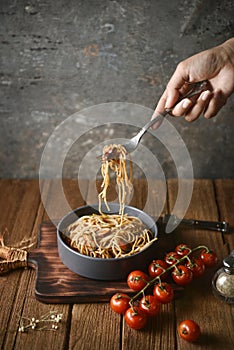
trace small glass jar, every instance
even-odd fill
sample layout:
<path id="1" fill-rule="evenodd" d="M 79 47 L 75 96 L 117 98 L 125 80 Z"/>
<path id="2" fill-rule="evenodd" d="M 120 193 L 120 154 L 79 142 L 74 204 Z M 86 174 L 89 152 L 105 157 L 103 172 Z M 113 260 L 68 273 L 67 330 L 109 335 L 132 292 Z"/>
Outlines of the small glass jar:
<path id="1" fill-rule="evenodd" d="M 233 250 L 230 255 L 223 260 L 223 267 L 218 270 L 215 274 L 212 280 L 212 284 L 214 295 L 227 303 L 234 303 L 234 250 Z"/>

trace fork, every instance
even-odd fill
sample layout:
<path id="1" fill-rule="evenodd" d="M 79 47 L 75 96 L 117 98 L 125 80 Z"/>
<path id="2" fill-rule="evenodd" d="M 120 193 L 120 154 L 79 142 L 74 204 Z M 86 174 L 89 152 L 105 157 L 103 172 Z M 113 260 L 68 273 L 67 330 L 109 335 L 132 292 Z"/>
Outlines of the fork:
<path id="1" fill-rule="evenodd" d="M 151 120 L 141 128 L 141 129 L 137 134 L 122 145 L 125 149 L 127 153 L 131 153 L 132 152 L 136 149 L 139 144 L 142 137 L 150 127 L 161 120 L 168 114 L 172 111 L 174 107 L 173 107 L 169 109 L 165 109 L 162 113 L 158 114 L 155 118 Z M 196 83 L 190 84 L 192 88 L 183 96 L 182 95 L 176 103 L 176 104 L 185 98 L 190 98 L 199 94 L 203 91 L 207 89 L 207 81 L 202 81 Z M 115 158 L 116 158 L 116 154 L 113 149 L 113 151 L 108 154 L 108 159 Z M 160 124 L 158 127 L 162 124 L 160 122 Z"/>

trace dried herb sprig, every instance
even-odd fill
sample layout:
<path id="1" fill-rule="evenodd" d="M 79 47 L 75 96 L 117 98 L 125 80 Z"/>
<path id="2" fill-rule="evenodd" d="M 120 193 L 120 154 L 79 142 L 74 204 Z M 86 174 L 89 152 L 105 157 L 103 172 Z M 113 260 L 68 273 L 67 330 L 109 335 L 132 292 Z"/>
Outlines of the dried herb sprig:
<path id="1" fill-rule="evenodd" d="M 61 321 L 63 316 L 62 313 L 58 313 L 56 310 L 52 310 L 38 318 L 32 317 L 30 318 L 21 316 L 19 322 L 19 326 L 18 331 L 22 333 L 29 332 L 27 331 L 34 330 L 39 331 L 46 330 L 50 330 L 55 331 L 58 329 L 58 325 Z"/>
<path id="2" fill-rule="evenodd" d="M 2 275 L 11 271 L 12 270 L 17 269 L 23 267 L 27 267 L 27 264 L 28 250 L 34 246 L 36 242 L 35 237 L 34 238 L 24 239 L 13 247 L 5 245 L 4 240 L 4 236 L 9 235 L 9 231 L 6 227 L 3 233 L 0 232 L 0 275 Z"/>

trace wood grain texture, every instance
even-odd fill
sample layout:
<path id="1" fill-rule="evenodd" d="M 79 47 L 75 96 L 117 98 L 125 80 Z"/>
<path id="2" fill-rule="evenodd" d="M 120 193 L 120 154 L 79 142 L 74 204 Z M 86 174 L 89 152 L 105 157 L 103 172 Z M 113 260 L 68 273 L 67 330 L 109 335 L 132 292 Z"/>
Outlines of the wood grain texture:
<path id="1" fill-rule="evenodd" d="M 231 305 L 227 305 L 213 296 L 211 288 L 211 280 L 215 271 L 220 265 L 224 257 L 233 249 L 233 218 L 232 214 L 234 186 L 234 180 L 195 180 L 192 199 L 185 217 L 190 218 L 230 221 L 231 233 L 227 234 L 185 227 L 181 225 L 171 234 L 165 235 L 161 224 L 157 251 L 155 253 L 155 258 L 164 256 L 167 251 L 174 249 L 175 245 L 182 242 L 195 246 L 200 243 L 205 244 L 216 250 L 219 258 L 219 265 L 212 269 L 208 270 L 202 278 L 193 281 L 173 303 L 162 306 L 160 314 L 154 319 L 150 320 L 144 330 L 137 332 L 132 330 L 123 322 L 123 318 L 110 310 L 108 302 L 64 304 L 49 304 L 38 301 L 35 296 L 36 273 L 34 269 L 19 270 L 0 277 L 0 344 L 2 350 L 21 349 L 48 349 L 52 350 L 77 349 L 126 350 L 139 349 L 162 350 L 175 349 L 182 350 L 213 349 L 218 350 L 223 349 L 232 350 L 234 341 L 232 326 L 234 322 L 233 310 Z M 7 242 L 13 244 L 25 237 L 35 237 L 38 233 L 38 228 L 41 223 L 49 219 L 40 200 L 40 193 L 37 180 L 0 180 L 0 208 L 1 214 L 0 223 L 1 231 L 6 225 L 11 233 L 6 238 Z M 18 326 L 19 316 L 30 317 L 38 317 L 52 310 L 63 313 L 63 319 L 58 331 L 30 331 L 24 334 L 18 333 Z M 202 335 L 199 341 L 195 344 L 189 344 L 181 340 L 177 335 L 176 328 L 179 322 L 186 318 L 192 318 L 200 324 Z M 64 190 L 71 207 L 75 208 L 84 204 L 85 200 L 77 187 L 76 181 L 66 180 L 64 184 Z M 45 180 L 43 188 L 47 197 L 47 205 L 52 206 L 57 201 L 54 212 L 56 217 L 60 217 L 59 198 L 52 181 Z M 173 207 L 177 194 L 177 180 L 169 180 L 167 185 L 168 189 L 167 198 L 163 212 L 169 212 Z M 143 206 L 147 196 L 146 186 L 143 181 L 136 184 L 136 194 L 133 198 L 131 204 L 135 206 Z M 95 201 L 94 184 L 84 180 L 83 191 L 90 200 Z M 152 214 L 157 210 L 158 200 L 153 195 L 147 205 Z M 47 257 L 54 257 L 53 245 L 51 250 Z M 60 278 L 64 279 L 64 272 L 60 269 Z M 48 282 L 54 281 L 48 276 Z M 123 288 L 118 284 L 119 290 Z"/>
<path id="2" fill-rule="evenodd" d="M 0 285 L 3 290 L 0 297 L 2 314 L 1 312 L 0 319 L 1 330 L 0 334 L 1 338 L 1 348 L 8 349 L 31 349 L 29 348 L 40 349 L 45 348 L 45 344 L 50 344 L 52 349 L 63 349 L 66 337 L 62 333 L 48 332 L 37 332 L 25 334 L 18 333 L 18 328 L 20 316 L 37 318 L 45 314 L 51 310 L 51 305 L 41 304 L 35 298 L 35 271 L 31 269 L 25 269 L 12 272 L 0 279 Z M 8 241 L 12 246 L 23 238 L 38 236 L 38 230 L 39 224 L 43 221 L 45 213 L 43 206 L 40 201 L 40 192 L 37 180 L 1 180 L 0 184 L 3 182 L 2 192 L 4 201 L 0 202 L 1 212 L 5 213 L 3 223 L 7 226 L 11 234 Z M 52 307 L 64 314 L 64 320 L 67 320 L 68 306 L 59 306 L 57 305 Z M 44 185 L 44 191 L 48 191 L 50 182 L 46 181 Z M 6 218 L 12 216 L 12 222 Z"/>
<path id="3" fill-rule="evenodd" d="M 40 201 L 38 190 L 38 185 L 36 181 L 2 180 L 1 181 L 0 211 L 1 213 L 1 228 L 0 232 L 2 232 L 5 227 L 7 227 L 9 234 L 4 236 L 5 244 L 13 245 L 25 238 L 25 239 L 30 238 L 38 212 L 34 210 L 28 211 L 27 203 L 31 202 L 32 206 L 38 208 Z M 23 273 L 22 271 L 16 271 L 11 274 L 3 276 L 0 280 L 0 299 L 1 309 L 0 322 L 1 326 L 0 341 L 1 347 L 7 341 L 8 335 L 7 331 L 12 325 L 12 321 L 20 310 L 23 304 L 23 299 L 20 299 L 18 303 L 14 303 L 18 298 L 20 288 L 15 288 L 15 286 L 20 286 Z M 11 334 L 10 340 L 14 342 L 14 338 Z"/>
<path id="4" fill-rule="evenodd" d="M 40 227 L 40 244 L 39 248 L 29 252 L 28 260 L 28 264 L 37 269 L 37 274 L 35 290 L 35 295 L 38 300 L 47 303 L 72 303 L 108 301 L 113 294 L 119 290 L 123 290 L 125 292 L 130 292 L 130 291 L 125 282 L 117 281 L 98 281 L 82 277 L 71 271 L 63 264 L 58 255 L 57 242 L 57 229 L 52 223 L 42 223 Z"/>
<path id="5" fill-rule="evenodd" d="M 175 301 L 175 311 L 178 324 L 185 319 L 194 319 L 200 326 L 202 331 L 202 335 L 197 343 L 193 345 L 187 343 L 181 340 L 177 334 L 178 349 L 184 350 L 189 349 L 215 349 L 220 350 L 225 338 L 225 349 L 231 349 L 234 341 L 232 326 L 230 322 L 231 306 L 223 303 L 217 300 L 212 293 L 211 283 L 213 275 L 217 268 L 217 265 L 214 268 L 206 270 L 205 274 L 197 280 L 194 280 L 186 289 L 182 298 Z M 211 220 L 215 221 L 219 220 L 219 208 L 216 199 L 215 190 L 213 182 L 209 180 L 195 180 L 193 194 L 186 216 L 188 218 L 198 218 L 202 220 Z M 219 258 L 219 265 L 221 264 L 222 258 L 228 254 L 228 247 L 223 242 L 222 233 L 209 231 L 198 229 L 192 229 L 179 226 L 176 230 L 174 236 L 176 244 L 181 243 L 185 243 L 193 247 L 201 244 L 206 245 L 210 248 L 215 250 Z M 176 185 L 174 181 L 169 181 L 169 206 L 173 201 L 176 193 L 175 190 Z"/>
<path id="6" fill-rule="evenodd" d="M 69 344 L 69 349 L 94 350 L 92 349 L 111 350 L 118 350 L 121 345 L 121 335 L 120 331 L 121 321 L 121 316 L 114 313 L 111 310 L 108 303 L 103 304 L 99 303 L 97 304 L 74 304 L 72 312 L 72 320 Z"/>
<path id="7" fill-rule="evenodd" d="M 229 233 L 223 233 L 223 238 L 224 242 L 228 244 L 229 248 L 229 250 L 233 250 L 234 248 L 234 217 L 233 213 L 234 203 L 233 180 L 229 179 L 224 179 L 226 180 L 215 180 L 215 184 L 216 196 L 218 204 L 220 220 L 224 220 L 229 222 L 230 226 L 230 228 Z"/>

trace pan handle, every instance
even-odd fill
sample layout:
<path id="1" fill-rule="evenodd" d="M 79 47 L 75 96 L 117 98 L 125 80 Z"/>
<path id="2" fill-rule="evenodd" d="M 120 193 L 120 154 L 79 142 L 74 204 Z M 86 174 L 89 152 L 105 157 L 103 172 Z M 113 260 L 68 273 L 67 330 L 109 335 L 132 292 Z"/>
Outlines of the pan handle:
<path id="1" fill-rule="evenodd" d="M 225 232 L 225 233 L 229 232 L 229 223 L 225 221 L 210 221 L 191 219 L 178 219 L 177 216 L 167 214 L 163 216 L 163 223 L 167 223 L 169 219 L 169 218 L 173 218 L 175 225 L 177 222 L 179 223 L 187 225 L 194 226 L 197 228 L 212 230 L 221 232 Z"/>

